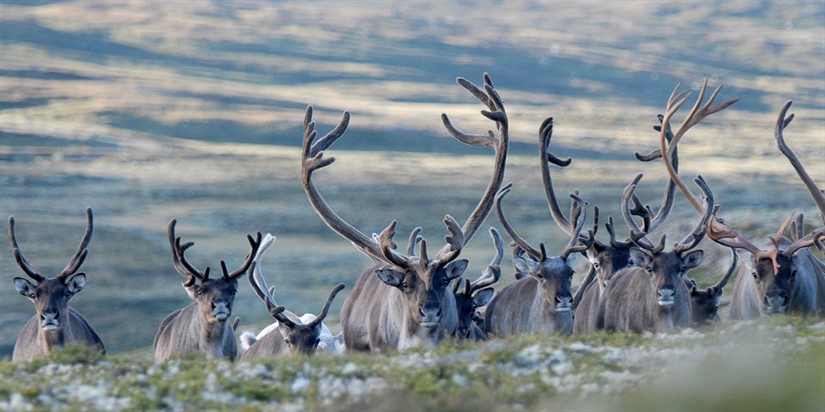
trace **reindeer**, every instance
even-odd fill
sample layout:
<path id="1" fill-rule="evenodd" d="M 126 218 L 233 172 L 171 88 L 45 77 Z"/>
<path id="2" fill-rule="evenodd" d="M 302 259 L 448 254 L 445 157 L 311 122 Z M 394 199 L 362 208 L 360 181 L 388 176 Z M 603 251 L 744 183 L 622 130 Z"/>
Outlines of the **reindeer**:
<path id="1" fill-rule="evenodd" d="M 465 259 L 457 259 L 462 249 L 471 239 L 492 209 L 493 198 L 502 183 L 509 141 L 509 124 L 503 103 L 489 76 L 484 74 L 484 90 L 461 77 L 457 81 L 490 109 L 482 115 L 497 123 L 498 135 L 491 131 L 484 135 L 467 134 L 453 127 L 446 114 L 442 114 L 442 120 L 449 133 L 458 140 L 469 145 L 489 147 L 495 151 L 495 164 L 492 177 L 482 198 L 462 227 L 448 214 L 443 220 L 451 234 L 445 238 L 447 243 L 432 260 L 428 257 L 426 240 L 420 241 L 420 256 L 406 256 L 399 253 L 393 240 L 397 221 L 394 221 L 375 238 L 368 237 L 335 214 L 320 194 L 311 178 L 313 172 L 332 163 L 335 158 L 323 158 L 323 151 L 343 135 L 349 123 L 349 113 L 345 112 L 341 121 L 335 129 L 314 143 L 316 133 L 312 119 L 312 106 L 308 107 L 304 123 L 304 134 L 302 150 L 302 178 L 304 189 L 315 211 L 329 227 L 373 260 L 376 264 L 361 275 L 342 306 L 341 319 L 345 346 L 348 351 L 379 351 L 383 348 L 394 348 L 399 350 L 422 345 L 435 346 L 445 337 L 454 335 L 457 325 L 457 314 L 454 296 L 449 289 L 449 283 L 464 272 L 468 263 Z"/>
<path id="2" fill-rule="evenodd" d="M 336 353 L 334 339 L 326 326 L 322 323 L 326 316 L 332 301 L 339 291 L 344 288 L 344 284 L 338 284 L 331 294 L 319 316 L 308 314 L 299 317 L 276 303 L 273 296 L 275 287 L 267 287 L 260 268 L 261 261 L 264 255 L 272 245 L 276 238 L 270 234 L 266 234 L 250 267 L 249 283 L 256 294 L 265 304 L 269 313 L 278 321 L 263 330 L 257 336 L 246 331 L 240 338 L 244 351 L 241 357 L 241 361 L 258 358 L 300 354 L 311 355 L 318 349 Z"/>
<path id="3" fill-rule="evenodd" d="M 715 209 L 707 226 L 708 237 L 723 246 L 747 250 L 750 255 L 737 272 L 731 303 L 731 318 L 736 320 L 753 318 L 776 313 L 795 313 L 820 316 L 825 315 L 825 265 L 810 252 L 809 247 L 825 239 L 825 227 L 813 230 L 808 236 L 802 236 L 802 220 L 800 216 L 795 242 L 782 236 L 792 218 L 792 213 L 783 223 L 776 235 L 760 246 L 755 245 L 718 217 Z M 725 108 L 739 100 L 735 99 L 711 106 L 722 86 L 717 88 L 704 106 L 700 107 L 707 84 L 706 79 L 696 103 L 669 145 L 664 137 L 660 138 L 660 153 L 672 153 L 685 132 L 704 118 Z M 775 129 L 775 137 L 780 149 L 788 157 L 822 211 L 820 200 L 821 191 L 815 185 L 791 150 L 784 144 L 783 131 L 793 118 L 793 114 L 785 116 L 791 104 L 787 103 L 780 112 Z M 703 210 L 699 203 L 667 160 L 667 156 L 663 156 L 664 163 L 672 179 L 697 211 Z M 667 122 L 687 99 L 687 91 L 678 93 L 678 84 L 667 103 L 665 118 Z"/>
<path id="4" fill-rule="evenodd" d="M 703 250 L 692 250 L 704 237 L 704 228 L 711 214 L 710 204 L 713 204 L 713 196 L 703 179 L 697 177 L 696 182 L 703 192 L 706 212 L 695 230 L 681 242 L 676 244 L 671 252 L 664 252 L 666 236 L 662 236 L 658 245 L 654 245 L 647 238 L 647 234 L 637 226 L 631 215 L 630 202 L 636 187 L 642 177 L 640 173 L 625 190 L 622 198 L 623 216 L 630 229 L 630 239 L 643 249 L 631 249 L 635 266 L 624 269 L 615 274 L 605 290 L 600 302 L 596 323 L 596 328 L 610 331 L 619 330 L 640 333 L 647 331 L 658 333 L 666 332 L 675 327 L 689 327 L 692 323 L 692 312 L 690 296 L 684 280 L 688 270 L 697 267 L 703 260 Z"/>
<path id="5" fill-rule="evenodd" d="M 25 257 L 19 247 L 15 233 L 15 221 L 13 216 L 9 216 L 9 237 L 14 256 L 18 265 L 36 284 L 20 277 L 14 277 L 14 284 L 18 293 L 30 299 L 35 305 L 36 314 L 26 322 L 15 343 L 12 358 L 12 362 L 29 361 L 45 356 L 54 351 L 58 351 L 68 344 L 77 344 L 89 346 L 102 354 L 106 352 L 102 340 L 83 316 L 67 305 L 71 298 L 84 288 L 86 280 L 86 274 L 77 272 L 84 262 L 88 252 L 87 247 L 93 234 L 93 217 L 91 208 L 86 208 L 87 220 L 86 231 L 77 250 L 67 266 L 55 278 L 47 278 L 39 273 Z"/>
<path id="6" fill-rule="evenodd" d="M 708 326 L 719 321 L 718 311 L 724 287 L 732 276 L 736 269 L 738 261 L 738 254 L 736 249 L 730 249 L 732 256 L 732 262 L 729 268 L 720 280 L 714 285 L 704 290 L 699 288 L 695 280 L 686 278 L 685 281 L 691 297 L 692 317 L 692 326 L 696 328 Z"/>
<path id="7" fill-rule="evenodd" d="M 181 238 L 175 235 L 176 219 L 172 219 L 168 226 L 168 238 L 172 251 L 173 262 L 176 270 L 188 280 L 182 282 L 184 288 L 194 302 L 189 305 L 170 314 L 162 321 L 154 338 L 153 347 L 155 361 L 159 363 L 167 361 L 172 357 L 190 352 L 201 352 L 209 359 L 225 359 L 233 360 L 237 354 L 237 344 L 233 325 L 227 321 L 231 315 L 238 279 L 246 273 L 261 243 L 261 233 L 257 232 L 257 238 L 247 235 L 251 248 L 242 266 L 230 273 L 227 269 L 225 261 L 220 261 L 222 277 L 214 279 L 209 278 L 210 268 L 201 271 L 188 262 L 184 255 L 185 251 L 195 244 L 191 241 L 181 245 Z"/>
<path id="8" fill-rule="evenodd" d="M 500 279 L 501 273 L 500 264 L 503 257 L 503 241 L 497 230 L 491 227 L 489 231 L 496 249 L 496 255 L 478 279 L 471 283 L 468 279 L 464 279 L 462 288 L 462 278 L 460 276 L 454 284 L 452 290 L 456 302 L 458 321 L 455 335 L 458 339 L 469 340 L 486 340 L 484 329 L 484 317 L 478 310 L 488 304 L 493 297 L 494 289 L 490 286 L 494 284 Z"/>
<path id="9" fill-rule="evenodd" d="M 534 248 L 518 235 L 506 219 L 501 208 L 501 201 L 511 189 L 512 184 L 508 184 L 500 190 L 495 199 L 496 214 L 502 226 L 517 246 L 528 254 L 529 258 L 519 253 L 514 254 L 514 265 L 518 268 L 518 272 L 528 275 L 505 287 L 488 303 L 485 315 L 485 324 L 487 335 L 506 336 L 529 333 L 548 335 L 555 333 L 568 334 L 572 333 L 573 321 L 571 310 L 572 296 L 570 291 L 573 273 L 572 266 L 575 257 L 574 253 L 580 253 L 592 246 L 593 234 L 590 230 L 588 240 L 582 245 L 577 245 L 586 217 L 586 203 L 578 196 L 571 194 L 574 204 L 571 219 L 574 228 L 571 234 L 571 239 L 561 254 L 557 257 L 547 256 L 544 244 L 540 244 L 540 251 Z"/>
<path id="10" fill-rule="evenodd" d="M 256 294 L 265 304 L 271 316 L 276 319 L 279 323 L 275 330 L 254 341 L 249 341 L 249 348 L 241 355 L 241 361 L 270 357 L 301 355 L 313 355 L 321 342 L 320 336 L 322 328 L 321 323 L 328 313 L 330 305 L 338 292 L 344 288 L 344 284 L 338 284 L 329 295 L 320 315 L 313 320 L 305 324 L 295 315 L 290 316 L 284 307 L 276 304 L 254 260 L 251 265 L 251 274 L 249 278 L 249 282 Z"/>

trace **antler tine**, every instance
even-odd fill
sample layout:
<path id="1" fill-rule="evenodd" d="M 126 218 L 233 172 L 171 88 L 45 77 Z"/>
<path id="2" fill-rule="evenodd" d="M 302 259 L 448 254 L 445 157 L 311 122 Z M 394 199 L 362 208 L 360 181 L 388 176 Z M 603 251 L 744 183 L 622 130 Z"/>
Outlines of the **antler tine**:
<path id="1" fill-rule="evenodd" d="M 459 277 L 453 280 L 451 289 L 453 294 L 456 294 L 459 288 L 463 281 L 461 276 L 459 276 Z"/>
<path id="2" fill-rule="evenodd" d="M 821 227 L 812 231 L 810 234 L 794 242 L 789 246 L 788 246 L 784 252 L 785 256 L 791 257 L 800 249 L 811 246 L 815 244 L 819 247 L 819 245 L 825 238 L 825 227 Z"/>
<path id="3" fill-rule="evenodd" d="M 250 266 L 255 257 L 260 246 L 262 241 L 262 236 L 261 232 L 257 232 L 256 239 L 249 235 L 246 236 L 250 244 L 251 249 L 247 256 L 243 265 L 231 273 L 227 275 L 228 279 L 239 277 L 244 275 Z"/>
<path id="4" fill-rule="evenodd" d="M 67 266 L 56 277 L 62 279 L 70 275 L 74 274 L 84 262 L 87 255 L 87 247 L 91 239 L 93 231 L 93 217 L 91 207 L 86 207 L 86 229 L 83 237 L 77 250 Z"/>
<path id="5" fill-rule="evenodd" d="M 470 283 L 469 279 L 464 279 L 463 285 L 464 285 L 463 289 L 462 294 L 468 297 L 471 297 L 472 295 L 473 290 Z"/>
<path id="6" fill-rule="evenodd" d="M 490 235 L 493 240 L 496 253 L 493 259 L 488 266 L 496 266 L 500 265 L 504 255 L 504 245 L 503 240 L 500 234 L 494 227 L 490 227 L 489 232 Z"/>
<path id="7" fill-rule="evenodd" d="M 464 232 L 455 220 L 450 215 L 446 215 L 443 221 L 451 235 L 444 236 L 447 243 L 446 247 L 439 252 L 436 258 L 439 262 L 444 263 L 451 261 L 458 257 L 465 244 Z"/>
<path id="8" fill-rule="evenodd" d="M 350 113 L 346 110 L 342 116 L 341 120 L 337 126 L 323 137 L 317 140 L 310 149 L 309 155 L 312 157 L 316 156 L 320 152 L 322 152 L 331 146 L 339 138 L 346 132 L 350 119 Z M 305 127 L 308 125 L 305 118 Z M 307 110 L 311 110 L 311 107 Z M 311 119 L 311 112 L 310 117 Z"/>
<path id="9" fill-rule="evenodd" d="M 335 287 L 331 292 L 320 314 L 312 321 L 308 324 L 310 327 L 314 327 L 321 323 L 328 313 L 330 307 L 333 301 L 336 296 L 346 286 L 342 283 L 338 283 Z"/>
<path id="10" fill-rule="evenodd" d="M 788 217 L 784 220 L 777 233 L 775 237 L 771 238 L 774 242 L 774 243 L 778 244 L 783 234 L 791 222 L 795 214 L 795 212 L 791 212 Z"/>
<path id="11" fill-rule="evenodd" d="M 804 235 L 804 215 L 800 212 L 792 222 L 790 226 L 791 230 L 791 234 L 794 241 L 801 239 Z"/>
<path id="12" fill-rule="evenodd" d="M 17 264 L 29 277 L 39 283 L 46 278 L 38 272 L 24 256 L 18 245 L 15 232 L 15 220 L 13 216 L 9 216 L 9 238 Z"/>
<path id="13" fill-rule="evenodd" d="M 401 268 L 406 268 L 410 265 L 410 260 L 394 252 L 397 246 L 393 240 L 397 223 L 394 219 L 378 236 L 379 244 L 380 249 L 385 260 Z M 424 242 L 422 238 L 421 242 Z"/>
<path id="14" fill-rule="evenodd" d="M 580 205 L 577 207 L 575 212 L 571 217 L 576 225 L 570 240 L 561 254 L 561 259 L 566 259 L 572 253 L 577 253 L 582 252 L 590 248 L 593 244 L 595 240 L 595 236 L 592 230 L 588 231 L 588 235 L 585 237 L 580 237 L 582 231 L 586 220 L 587 202 L 572 193 L 570 196 Z M 576 244 L 581 241 L 581 245 Z"/>
<path id="15" fill-rule="evenodd" d="M 406 253 L 407 256 L 415 256 L 415 246 L 424 238 L 419 234 L 423 231 L 421 227 L 416 227 L 411 233 L 409 238 L 408 245 Z"/>
<path id="16" fill-rule="evenodd" d="M 705 233 L 705 228 L 714 211 L 719 209 L 714 207 L 714 199 L 712 191 L 700 175 L 693 181 L 699 186 L 703 193 L 703 214 L 701 219 L 695 230 L 690 234 L 681 242 L 675 246 L 673 251 L 676 253 L 680 253 L 691 249 L 698 245 L 704 237 Z"/>
<path id="17" fill-rule="evenodd" d="M 662 132 L 662 127 L 666 128 L 665 129 L 665 135 L 668 142 L 672 141 L 673 135 L 671 127 L 669 123 L 663 125 L 664 115 L 658 113 L 657 118 L 660 124 L 658 125 L 654 125 L 653 129 L 658 132 Z M 634 154 L 638 161 L 647 162 L 660 158 L 662 155 L 661 150 L 658 148 L 646 155 L 643 155 L 637 152 Z"/>
<path id="18" fill-rule="evenodd" d="M 517 245 L 535 259 L 539 259 L 541 256 L 541 252 L 533 247 L 517 234 L 507 220 L 502 211 L 501 204 L 502 199 L 510 192 L 513 183 L 509 183 L 502 187 L 499 191 L 495 198 L 495 208 L 498 219 L 504 229 L 508 234 L 516 245 Z"/>
<path id="19" fill-rule="evenodd" d="M 646 238 L 646 233 L 640 229 L 633 219 L 631 209 L 629 205 L 632 197 L 634 196 L 636 186 L 643 176 L 643 174 L 638 174 L 630 184 L 624 189 L 622 199 L 622 214 L 624 219 L 630 230 L 630 239 L 637 245 L 648 250 L 654 250 L 657 248 Z"/>
<path id="20" fill-rule="evenodd" d="M 738 254 L 736 249 L 731 248 L 732 262 L 728 270 L 724 276 L 714 285 L 710 288 L 717 292 L 721 291 L 727 283 L 734 273 L 738 263 Z"/>
<path id="21" fill-rule="evenodd" d="M 174 266 L 178 273 L 187 278 L 185 286 L 191 286 L 194 282 L 196 278 L 202 281 L 208 278 L 209 267 L 206 268 L 206 272 L 202 272 L 189 263 L 186 259 L 184 254 L 186 249 L 194 245 L 194 242 L 187 242 L 181 246 L 181 238 L 176 236 L 175 231 L 176 219 L 172 219 L 169 224 L 167 229 L 168 237 L 172 250 L 173 260 Z"/>

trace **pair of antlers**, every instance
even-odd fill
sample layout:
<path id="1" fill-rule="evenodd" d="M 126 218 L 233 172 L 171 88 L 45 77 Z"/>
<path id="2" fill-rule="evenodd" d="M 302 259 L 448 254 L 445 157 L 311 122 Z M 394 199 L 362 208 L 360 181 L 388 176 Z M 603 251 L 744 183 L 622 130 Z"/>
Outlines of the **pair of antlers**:
<path id="1" fill-rule="evenodd" d="M 208 265 L 203 272 L 196 268 L 186 259 L 184 254 L 187 249 L 194 245 L 194 242 L 188 242 L 181 244 L 181 237 L 175 235 L 176 219 L 172 219 L 168 226 L 168 238 L 172 251 L 174 265 L 179 274 L 187 278 L 183 286 L 190 287 L 198 280 L 202 283 L 209 279 L 210 269 Z M 244 275 L 249 268 L 256 253 L 261 244 L 262 236 L 261 232 L 257 232 L 256 239 L 249 235 L 247 236 L 251 249 L 244 262 L 239 268 L 231 272 L 228 272 L 225 261 L 221 259 L 220 263 L 222 271 L 222 275 L 225 280 L 231 280 Z"/>
<path id="2" fill-rule="evenodd" d="M 77 250 L 68 264 L 55 278 L 63 281 L 70 276 L 76 273 L 84 262 L 88 252 L 87 248 L 92 236 L 93 230 L 93 218 L 92 209 L 87 207 L 86 210 L 86 229 L 83 237 Z M 13 216 L 9 216 L 9 238 L 15 259 L 18 265 L 27 275 L 38 283 L 42 282 L 46 277 L 39 273 L 33 266 L 24 256 L 17 242 L 15 231 L 15 221 Z"/>

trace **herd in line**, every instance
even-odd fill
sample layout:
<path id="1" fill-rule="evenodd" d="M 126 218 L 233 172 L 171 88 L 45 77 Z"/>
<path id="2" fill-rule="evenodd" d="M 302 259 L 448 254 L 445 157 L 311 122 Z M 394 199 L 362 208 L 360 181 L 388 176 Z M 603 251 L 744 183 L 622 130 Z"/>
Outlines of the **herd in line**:
<path id="1" fill-rule="evenodd" d="M 333 212 L 312 180 L 313 173 L 332 164 L 335 159 L 323 154 L 346 131 L 350 117 L 347 111 L 336 128 L 318 140 L 311 105 L 306 111 L 302 149 L 302 184 L 315 211 L 328 226 L 375 262 L 360 276 L 344 302 L 340 316 L 342 333 L 334 336 L 323 322 L 335 297 L 346 285 L 338 284 L 332 290 L 319 315 L 306 314 L 300 317 L 278 305 L 261 272 L 261 259 L 276 239 L 270 235 L 247 236 L 251 248 L 242 266 L 230 272 L 221 260 L 221 276 L 210 277 L 210 268 L 200 271 L 187 260 L 184 252 L 194 244 L 176 235 L 174 218 L 167 227 L 174 267 L 185 279 L 182 285 L 194 302 L 168 315 L 160 325 L 153 344 L 155 361 L 161 362 L 188 352 L 200 352 L 210 359 L 235 359 L 239 353 L 235 331 L 239 320 L 230 321 L 239 279 L 249 272 L 248 282 L 276 322 L 257 334 L 243 333 L 241 360 L 316 352 L 374 351 L 436 345 L 444 339 L 481 339 L 522 334 L 587 334 L 599 331 L 665 332 L 673 328 L 701 326 L 716 321 L 722 290 L 736 272 L 731 301 L 731 319 L 746 319 L 778 313 L 825 317 L 825 264 L 809 250 L 815 246 L 825 253 L 825 193 L 819 189 L 782 137 L 794 114 L 786 116 L 791 101 L 782 108 L 774 133 L 781 152 L 788 158 L 819 208 L 822 226 L 805 235 L 802 214 L 791 214 L 767 243 L 757 246 L 722 220 L 711 189 L 700 175 L 693 180 L 702 194 L 696 197 L 678 175 L 677 145 L 686 132 L 704 118 L 735 103 L 736 99 L 713 105 L 721 85 L 702 106 L 707 82 L 686 119 L 674 133 L 669 121 L 689 97 L 676 86 L 656 129 L 660 134 L 659 148 L 648 155 L 636 155 L 641 162 L 662 159 L 670 177 L 658 211 L 644 204 L 634 192 L 643 177 L 639 173 L 625 189 L 621 200 L 622 216 L 630 231 L 626 240 L 619 240 L 612 216 L 604 225 L 610 237 L 607 243 L 598 240 L 599 210 L 594 206 L 593 228 L 585 230 L 588 204 L 577 192 L 570 194 L 571 205 L 568 217 L 562 212 L 551 181 L 550 164 L 565 168 L 572 160 L 556 158 L 548 149 L 553 129 L 553 118 L 545 119 L 539 130 L 541 171 L 551 216 L 570 240 L 558 256 L 551 256 L 542 242 L 537 249 L 518 234 L 505 217 L 501 203 L 513 186 L 503 182 L 509 141 L 509 122 L 503 102 L 487 74 L 481 88 L 460 77 L 457 81 L 487 107 L 481 112 L 496 128 L 480 134 L 466 133 L 454 127 L 446 114 L 441 116 L 448 133 L 467 145 L 490 148 L 496 153 L 492 175 L 481 199 L 463 225 L 447 214 L 443 221 L 449 233 L 440 249 L 431 257 L 419 227 L 411 232 L 405 252 L 399 250 L 394 240 L 396 220 L 380 233 L 367 236 Z M 93 215 L 89 207 L 85 233 L 71 262 L 54 278 L 43 277 L 23 255 L 16 240 L 14 217 L 9 217 L 9 236 L 16 263 L 34 282 L 15 276 L 15 290 L 34 302 L 36 313 L 24 326 L 14 347 L 13 361 L 33 360 L 70 343 L 85 344 L 105 354 L 104 344 L 88 322 L 67 304 L 85 285 L 86 275 L 78 271 L 85 260 L 93 229 Z M 469 263 L 458 256 L 494 209 L 500 223 L 513 242 L 512 259 L 516 280 L 495 294 L 493 286 L 501 277 L 504 242 L 494 227 L 489 230 L 496 254 L 477 280 L 461 279 Z M 702 263 L 704 254 L 696 247 L 706 236 L 732 250 L 732 264 L 716 285 L 702 291 L 686 273 Z M 677 187 L 698 212 L 696 228 L 667 252 L 665 235 L 656 243 L 648 237 L 665 221 L 672 208 Z M 572 291 L 572 262 L 579 253 L 587 257 L 591 268 L 574 295 Z M 737 249 L 744 249 L 743 264 L 738 264 Z M 792 240 L 783 236 L 789 225 Z"/>

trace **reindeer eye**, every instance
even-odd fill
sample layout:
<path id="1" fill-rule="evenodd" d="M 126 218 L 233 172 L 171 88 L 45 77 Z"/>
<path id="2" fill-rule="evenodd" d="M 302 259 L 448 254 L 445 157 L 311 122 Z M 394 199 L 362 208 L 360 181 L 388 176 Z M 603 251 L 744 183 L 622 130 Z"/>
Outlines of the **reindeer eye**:
<path id="1" fill-rule="evenodd" d="M 752 271 L 752 275 L 755 280 L 758 281 L 759 279 L 757 272 L 754 271 L 753 273 Z"/>
<path id="2" fill-rule="evenodd" d="M 593 264 L 592 264 L 595 269 L 598 269 L 600 265 L 599 264 L 598 262 L 593 262 Z"/>
<path id="3" fill-rule="evenodd" d="M 292 345 L 292 342 L 288 339 L 284 339 L 285 343 L 290 346 Z"/>

